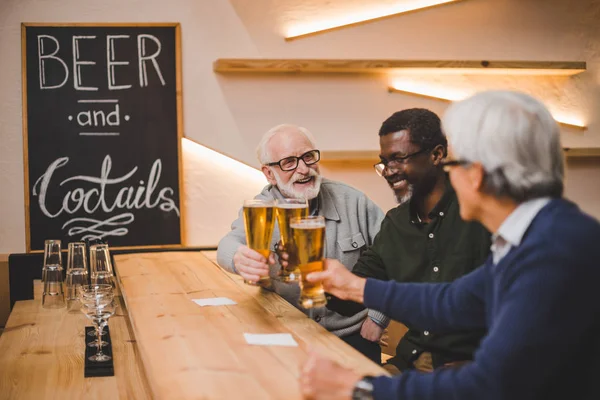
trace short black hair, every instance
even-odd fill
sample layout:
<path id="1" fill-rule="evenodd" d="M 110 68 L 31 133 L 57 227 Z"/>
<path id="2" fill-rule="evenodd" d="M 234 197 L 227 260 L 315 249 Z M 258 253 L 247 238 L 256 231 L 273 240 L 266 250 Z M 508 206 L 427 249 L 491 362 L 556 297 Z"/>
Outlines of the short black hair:
<path id="1" fill-rule="evenodd" d="M 403 130 L 407 130 L 412 143 L 420 146 L 421 149 L 432 149 L 438 145 L 443 145 L 445 154 L 447 149 L 447 140 L 442 131 L 440 118 L 433 112 L 427 109 L 419 108 L 412 108 L 403 110 L 395 113 L 384 121 L 379 131 L 379 136 L 383 136 Z"/>

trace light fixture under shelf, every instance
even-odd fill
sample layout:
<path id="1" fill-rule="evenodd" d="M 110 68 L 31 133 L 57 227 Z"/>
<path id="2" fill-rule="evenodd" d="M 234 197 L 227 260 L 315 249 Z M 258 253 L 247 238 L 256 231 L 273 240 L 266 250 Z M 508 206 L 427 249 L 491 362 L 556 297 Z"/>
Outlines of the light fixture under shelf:
<path id="1" fill-rule="evenodd" d="M 409 74 L 462 75 L 466 74 L 489 75 L 524 75 L 547 76 L 566 76 L 578 74 L 586 70 L 586 62 L 574 61 L 499 61 L 477 60 L 409 60 L 387 59 L 272 59 L 250 58 L 236 58 L 232 59 L 218 59 L 213 62 L 214 72 L 225 73 L 304 73 L 369 74 L 395 73 Z"/>
<path id="2" fill-rule="evenodd" d="M 377 7 L 371 6 L 370 9 L 338 16 L 326 19 L 294 24 L 289 27 L 285 35 L 285 40 L 289 41 L 348 27 L 375 21 L 405 13 L 418 11 L 450 3 L 455 3 L 462 0 L 413 0 L 408 2 L 405 0 L 396 4 L 384 5 Z"/>
<path id="3" fill-rule="evenodd" d="M 388 87 L 388 92 L 420 96 L 426 98 L 448 102 L 461 100 L 471 95 L 454 90 L 428 86 L 409 82 L 404 82 L 400 84 L 396 83 Z M 574 117 L 560 117 L 554 116 L 556 122 L 564 126 L 582 130 L 586 130 L 587 126 L 576 118 Z"/>

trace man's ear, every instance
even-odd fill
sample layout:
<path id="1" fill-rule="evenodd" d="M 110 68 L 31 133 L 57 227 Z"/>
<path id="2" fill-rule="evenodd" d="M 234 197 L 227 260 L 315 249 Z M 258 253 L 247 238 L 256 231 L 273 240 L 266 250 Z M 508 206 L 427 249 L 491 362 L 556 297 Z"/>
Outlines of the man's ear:
<path id="1" fill-rule="evenodd" d="M 483 191 L 484 181 L 485 175 L 485 171 L 481 163 L 476 162 L 470 165 L 468 169 L 469 178 L 471 185 L 472 189 L 479 192 Z"/>
<path id="2" fill-rule="evenodd" d="M 431 153 L 432 161 L 434 166 L 438 166 L 441 161 L 445 158 L 447 153 L 445 148 L 441 145 L 436 145 L 433 149 Z"/>
<path id="3" fill-rule="evenodd" d="M 261 168 L 262 171 L 269 183 L 275 186 L 277 183 L 276 179 L 275 178 L 274 173 L 271 169 L 270 167 L 263 165 Z"/>

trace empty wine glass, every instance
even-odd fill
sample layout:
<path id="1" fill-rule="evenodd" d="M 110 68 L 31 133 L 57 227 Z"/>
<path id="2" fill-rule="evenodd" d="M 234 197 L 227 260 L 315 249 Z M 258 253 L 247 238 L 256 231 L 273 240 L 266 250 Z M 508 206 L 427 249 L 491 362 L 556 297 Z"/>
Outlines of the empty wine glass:
<path id="1" fill-rule="evenodd" d="M 78 288 L 78 295 L 80 302 L 83 302 L 82 298 L 86 300 L 95 299 L 99 293 L 104 293 L 108 296 L 113 296 L 113 290 L 112 286 L 107 284 L 102 285 L 84 285 Z M 88 336 L 92 337 L 96 337 L 98 333 L 98 329 L 94 329 L 93 331 L 88 332 Z"/>
<path id="2" fill-rule="evenodd" d="M 108 324 L 108 319 L 114 315 L 118 306 L 114 298 L 110 303 L 102 307 L 96 315 L 98 322 L 98 327 L 99 331 L 98 334 L 98 338 L 100 338 L 105 334 L 104 329 Z M 93 347 L 98 347 L 98 339 L 89 343 L 88 346 Z M 102 340 L 102 346 L 108 345 L 108 343 Z"/>
<path id="3" fill-rule="evenodd" d="M 99 362 L 111 360 L 110 356 L 103 354 L 102 349 L 103 345 L 108 344 L 102 340 L 103 327 L 106 326 L 108 318 L 114 314 L 114 297 L 112 292 L 103 292 L 97 291 L 87 295 L 83 295 L 80 297 L 81 305 L 81 310 L 93 323 L 96 328 L 97 334 L 97 343 L 96 341 L 97 352 L 95 355 L 88 357 L 89 360 Z"/>

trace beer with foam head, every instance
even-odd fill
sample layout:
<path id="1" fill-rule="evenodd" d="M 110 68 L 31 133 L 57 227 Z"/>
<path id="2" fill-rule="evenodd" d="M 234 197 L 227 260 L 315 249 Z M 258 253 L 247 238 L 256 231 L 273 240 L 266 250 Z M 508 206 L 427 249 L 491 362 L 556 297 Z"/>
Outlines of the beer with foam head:
<path id="1" fill-rule="evenodd" d="M 247 243 L 249 248 L 256 251 L 268 259 L 270 252 L 270 244 L 275 222 L 274 213 L 274 205 L 272 201 L 254 200 L 246 200 L 243 209 L 245 231 Z M 260 278 L 261 282 L 270 280 L 268 276 Z M 257 284 L 254 282 L 244 281 L 249 284 Z"/>
<path id="2" fill-rule="evenodd" d="M 279 276 L 282 281 L 287 282 L 298 281 L 300 273 L 298 268 L 297 253 L 293 239 L 293 234 L 290 226 L 290 222 L 292 218 L 308 217 L 308 204 L 306 200 L 294 199 L 276 200 L 276 208 L 277 222 L 279 226 L 280 234 L 280 243 L 283 248 L 283 252 L 288 253 L 288 264 L 286 268 L 280 268 Z"/>
<path id="3" fill-rule="evenodd" d="M 324 217 L 320 216 L 315 217 L 293 218 L 290 224 L 293 234 L 294 242 L 297 249 L 297 254 L 301 278 L 300 282 L 301 292 L 299 303 L 303 308 L 321 307 L 327 304 L 322 283 L 312 283 L 307 281 L 306 277 L 309 273 L 323 271 L 323 264 L 325 241 L 325 222 Z"/>

